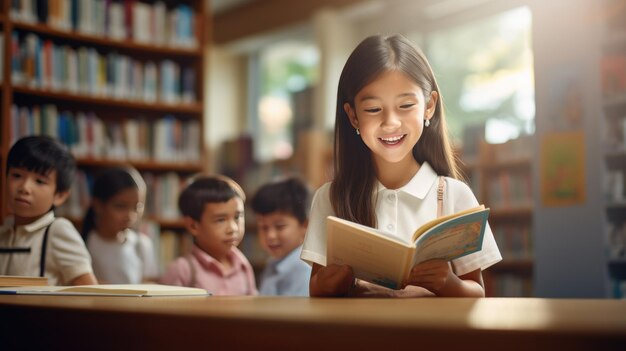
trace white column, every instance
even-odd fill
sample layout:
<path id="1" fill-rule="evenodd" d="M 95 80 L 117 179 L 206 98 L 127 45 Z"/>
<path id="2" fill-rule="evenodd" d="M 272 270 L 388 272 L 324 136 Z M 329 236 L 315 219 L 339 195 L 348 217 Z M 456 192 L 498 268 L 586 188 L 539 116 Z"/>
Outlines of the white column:
<path id="1" fill-rule="evenodd" d="M 209 162 L 215 163 L 216 158 L 210 156 L 214 154 L 223 141 L 237 137 L 244 128 L 245 108 L 247 100 L 245 82 L 245 60 L 226 49 L 218 46 L 212 46 L 206 56 L 208 61 L 205 80 L 205 111 L 204 136 L 205 146 L 209 154 Z M 217 165 L 209 164 L 209 170 L 215 170 Z"/>
<path id="2" fill-rule="evenodd" d="M 319 130 L 333 130 L 335 121 L 337 88 L 340 75 L 346 60 L 356 44 L 354 30 L 350 22 L 342 18 L 338 12 L 330 9 L 323 9 L 313 16 L 313 24 L 316 42 L 320 51 L 320 77 L 314 95 L 314 129 Z"/>

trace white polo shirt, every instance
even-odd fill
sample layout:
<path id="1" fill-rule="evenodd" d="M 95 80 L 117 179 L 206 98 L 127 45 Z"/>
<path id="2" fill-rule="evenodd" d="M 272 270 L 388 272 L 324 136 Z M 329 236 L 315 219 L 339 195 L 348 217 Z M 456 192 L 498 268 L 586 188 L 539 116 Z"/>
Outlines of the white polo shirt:
<path id="1" fill-rule="evenodd" d="M 395 190 L 385 188 L 379 181 L 377 184 L 375 209 L 378 228 L 407 241 L 414 231 L 422 224 L 437 217 L 437 198 L 438 176 L 429 164 L 424 162 L 413 178 L 404 186 Z M 301 255 L 301 260 L 326 266 L 326 216 L 336 216 L 330 203 L 330 183 L 326 183 L 317 190 L 313 198 L 308 227 Z M 452 261 L 453 269 L 457 275 L 463 275 L 477 269 L 483 270 L 503 259 L 501 255 L 489 226 L 486 226 L 481 251 L 461 257 Z M 446 215 L 477 206 L 478 202 L 470 188 L 463 182 L 452 178 L 446 177 L 443 206 L 443 214 Z"/>
<path id="2" fill-rule="evenodd" d="M 125 229 L 121 234 L 123 237 L 123 241 L 109 240 L 104 239 L 94 231 L 89 234 L 87 240 L 87 247 L 92 257 L 94 273 L 99 282 L 113 284 L 138 284 L 150 278 L 157 278 L 158 272 L 154 249 L 151 239 L 146 235 L 138 233 L 131 229 Z"/>
<path id="3" fill-rule="evenodd" d="M 74 279 L 82 275 L 92 272 L 91 259 L 82 238 L 71 222 L 64 218 L 55 218 L 52 210 L 32 223 L 14 228 L 13 218 L 8 218 L 0 229 L 0 248 L 11 249 L 19 248 L 30 249 L 30 252 L 0 253 L 0 275 L 40 276 L 40 262 L 44 233 L 46 228 L 50 225 L 46 246 L 45 273 L 50 285 L 68 285 Z"/>

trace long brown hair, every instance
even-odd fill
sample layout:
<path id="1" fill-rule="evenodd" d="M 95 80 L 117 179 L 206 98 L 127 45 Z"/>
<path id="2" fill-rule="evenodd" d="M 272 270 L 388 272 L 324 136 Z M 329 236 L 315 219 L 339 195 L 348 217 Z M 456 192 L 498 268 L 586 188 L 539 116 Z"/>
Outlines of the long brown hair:
<path id="1" fill-rule="evenodd" d="M 364 39 L 354 50 L 349 57 L 341 73 L 338 88 L 334 143 L 334 179 L 331 185 L 330 198 L 335 213 L 339 217 L 373 227 L 377 226 L 375 212 L 375 200 L 373 193 L 376 182 L 376 174 L 370 150 L 356 133 L 349 120 L 343 106 L 347 102 L 354 108 L 354 100 L 359 91 L 382 73 L 394 70 L 402 72 L 416 83 L 423 91 L 426 101 L 430 98 L 432 92 L 436 91 L 439 95 L 433 116 L 430 120 L 430 126 L 424 129 L 421 137 L 413 148 L 413 156 L 418 163 L 428 162 L 438 174 L 455 178 L 460 177 L 455 158 L 448 138 L 441 93 L 439 89 L 432 70 L 424 54 L 406 38 L 400 35 L 386 36 L 375 35 Z"/>

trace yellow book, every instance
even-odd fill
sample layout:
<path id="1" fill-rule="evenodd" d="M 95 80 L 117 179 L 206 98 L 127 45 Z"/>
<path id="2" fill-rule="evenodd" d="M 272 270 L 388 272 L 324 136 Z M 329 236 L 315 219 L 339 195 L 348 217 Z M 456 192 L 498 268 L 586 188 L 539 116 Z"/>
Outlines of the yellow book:
<path id="1" fill-rule="evenodd" d="M 212 294 L 203 289 L 186 287 L 155 284 L 102 284 L 100 285 L 62 286 L 37 286 L 4 288 L 0 288 L 0 294 L 35 295 L 77 295 L 100 296 L 135 296 L 140 297 L 163 296 L 208 296 Z"/>
<path id="2" fill-rule="evenodd" d="M 415 264 L 432 259 L 439 259 L 452 260 L 481 250 L 484 232 L 489 212 L 488 208 L 480 206 L 449 215 L 440 217 L 421 225 L 413 234 L 411 242 L 405 242 L 400 238 L 386 232 L 332 216 L 327 217 L 327 264 L 345 264 L 351 266 L 356 278 L 394 289 L 399 289 L 408 277 L 410 270 Z"/>
<path id="3" fill-rule="evenodd" d="M 44 286 L 48 285 L 48 277 L 28 276 L 16 276 L 0 275 L 0 287 L 26 286 Z"/>

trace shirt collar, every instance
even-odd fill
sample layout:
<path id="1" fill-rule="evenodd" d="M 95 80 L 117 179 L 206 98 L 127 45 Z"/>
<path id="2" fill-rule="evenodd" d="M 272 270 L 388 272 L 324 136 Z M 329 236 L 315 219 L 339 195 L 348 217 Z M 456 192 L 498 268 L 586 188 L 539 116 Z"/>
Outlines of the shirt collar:
<path id="1" fill-rule="evenodd" d="M 419 199 L 424 199 L 430 190 L 433 184 L 437 178 L 437 174 L 427 162 L 423 162 L 418 171 L 408 183 L 396 191 L 401 191 Z M 377 185 L 377 191 L 379 192 L 386 189 L 382 183 L 378 182 Z"/>
<path id="2" fill-rule="evenodd" d="M 283 258 L 271 261 L 270 263 L 274 268 L 276 272 L 280 272 L 289 271 L 292 265 L 299 260 L 300 254 L 302 249 L 302 245 L 293 250 Z"/>
<path id="3" fill-rule="evenodd" d="M 27 232 L 32 233 L 42 229 L 43 228 L 47 226 L 53 222 L 55 218 L 54 213 L 53 211 L 49 211 L 49 212 L 33 222 L 23 226 L 23 229 Z"/>
<path id="4" fill-rule="evenodd" d="M 216 259 L 194 244 L 192 248 L 192 253 L 201 265 L 206 266 L 212 266 L 217 268 L 222 266 Z M 229 257 L 232 261 L 233 267 L 234 267 L 233 272 L 241 270 L 245 268 L 245 264 L 242 258 L 243 254 L 237 252 L 239 250 L 233 247 L 229 253 Z"/>

